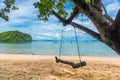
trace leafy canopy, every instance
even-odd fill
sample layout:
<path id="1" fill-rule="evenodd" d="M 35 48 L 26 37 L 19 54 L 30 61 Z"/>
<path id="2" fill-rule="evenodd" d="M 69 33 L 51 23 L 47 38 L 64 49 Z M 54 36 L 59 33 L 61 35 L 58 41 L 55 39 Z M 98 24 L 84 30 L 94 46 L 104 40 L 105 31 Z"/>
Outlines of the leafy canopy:
<path id="1" fill-rule="evenodd" d="M 53 16 L 52 12 L 53 10 L 57 12 L 58 14 L 64 18 L 66 18 L 68 16 L 68 12 L 65 10 L 66 6 L 67 1 L 68 2 L 71 2 L 71 0 L 40 0 L 35 3 L 34 4 L 35 8 L 38 8 L 39 9 L 39 13 L 40 13 L 38 16 L 39 19 L 44 21 L 48 21 L 48 19 L 52 14 Z"/>
<path id="2" fill-rule="evenodd" d="M 5 6 L 4 7 L 0 9 L 0 17 L 7 21 L 9 20 L 8 16 L 8 12 L 9 14 L 11 10 L 18 10 L 18 8 L 13 4 L 15 4 L 15 0 L 4 0 L 3 3 Z"/>
<path id="3" fill-rule="evenodd" d="M 68 16 L 68 12 L 65 10 L 66 6 L 66 3 L 71 2 L 71 0 L 40 0 L 35 3 L 34 4 L 35 8 L 38 8 L 40 14 L 38 16 L 39 19 L 44 21 L 48 21 L 48 19 L 52 14 L 53 16 L 52 12 L 53 10 L 57 12 L 58 14 L 59 15 L 64 18 L 66 18 Z M 19 8 L 14 5 L 15 4 L 15 0 L 3 0 L 3 2 L 5 6 L 4 7 L 0 9 L 0 17 L 7 21 L 9 20 L 8 16 L 8 12 L 9 14 L 11 10 L 19 10 L 17 9 Z"/>

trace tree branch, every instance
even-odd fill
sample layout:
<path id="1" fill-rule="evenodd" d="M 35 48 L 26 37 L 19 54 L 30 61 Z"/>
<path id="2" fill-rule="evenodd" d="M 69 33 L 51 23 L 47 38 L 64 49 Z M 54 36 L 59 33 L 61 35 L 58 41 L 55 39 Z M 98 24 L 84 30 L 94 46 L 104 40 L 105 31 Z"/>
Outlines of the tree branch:
<path id="1" fill-rule="evenodd" d="M 69 23 L 74 27 L 76 27 L 89 34 L 95 38 L 101 41 L 102 41 L 100 34 L 97 33 L 85 27 L 74 22 Z M 52 11 L 55 16 L 63 23 L 63 25 L 67 24 L 67 21 L 60 16 L 54 11 Z"/>
<path id="2" fill-rule="evenodd" d="M 109 16 L 108 15 L 105 7 L 101 1 L 101 4 L 104 10 L 105 14 L 104 15 L 109 21 L 113 22 L 114 20 Z"/>
<path id="3" fill-rule="evenodd" d="M 106 16 L 107 14 L 107 12 L 105 7 L 102 2 L 101 4 L 104 10 L 105 14 Z"/>
<path id="4" fill-rule="evenodd" d="M 70 22 L 75 18 L 73 17 L 77 17 L 76 16 L 79 12 L 77 7 L 76 6 L 73 10 L 72 14 L 70 16 L 67 20 L 68 23 L 72 23 Z"/>
<path id="5" fill-rule="evenodd" d="M 59 15 L 53 10 L 52 13 L 64 24 L 62 25 L 66 25 L 67 24 L 66 20 Z"/>
<path id="6" fill-rule="evenodd" d="M 65 26 L 71 23 L 71 21 L 75 18 L 73 17 L 77 17 L 76 16 L 79 12 L 78 13 L 78 8 L 76 6 L 73 10 L 73 11 L 68 19 L 66 20 L 59 15 L 53 10 L 52 12 L 64 25 Z"/>
<path id="7" fill-rule="evenodd" d="M 58 62 L 65 64 L 72 66 L 72 68 L 75 68 L 73 69 L 81 67 L 86 66 L 86 62 L 84 61 L 76 64 L 72 62 L 60 59 L 59 59 L 56 57 L 55 56 L 56 62 L 56 63 L 60 63 Z"/>
<path id="8" fill-rule="evenodd" d="M 96 32 L 89 29 L 85 27 L 74 22 L 71 22 L 71 24 L 72 26 L 77 28 L 87 33 L 100 41 L 102 41 L 103 42 L 101 38 L 100 34 L 96 33 Z"/>
<path id="9" fill-rule="evenodd" d="M 86 11 L 90 10 L 89 5 L 88 6 L 85 2 L 85 0 L 72 0 L 74 4 L 78 7 L 79 5 L 79 9 L 80 7 L 82 11 Z"/>
<path id="10" fill-rule="evenodd" d="M 117 16 L 116 16 L 113 26 L 114 24 L 114 27 L 118 28 L 120 25 L 120 11 L 119 9 Z"/>

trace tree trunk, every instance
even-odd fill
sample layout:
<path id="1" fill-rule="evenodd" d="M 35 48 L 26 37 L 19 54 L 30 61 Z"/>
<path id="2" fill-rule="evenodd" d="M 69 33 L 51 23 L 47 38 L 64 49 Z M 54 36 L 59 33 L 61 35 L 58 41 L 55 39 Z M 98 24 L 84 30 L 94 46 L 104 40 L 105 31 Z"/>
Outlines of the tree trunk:
<path id="1" fill-rule="evenodd" d="M 95 2 L 96 4 L 95 5 L 87 4 L 86 4 L 84 0 L 72 0 L 76 6 L 76 7 L 73 11 L 73 12 L 70 17 L 71 18 L 69 18 L 66 20 L 60 16 L 55 12 L 53 10 L 53 14 L 64 24 L 62 25 L 66 25 L 68 24 L 72 25 L 72 26 L 82 30 L 87 33 L 94 37 L 102 42 L 106 44 L 120 55 L 120 35 L 119 37 L 120 33 L 120 9 L 117 15 L 115 20 L 114 20 L 108 16 L 104 6 L 101 1 L 102 0 L 94 0 L 97 2 Z M 97 29 L 99 33 L 97 33 L 81 25 L 74 22 L 72 22 L 72 21 L 77 14 L 79 14 L 80 13 L 84 13 L 93 23 Z M 104 11 L 104 15 L 103 12 L 101 9 L 103 9 L 100 7 L 103 7 Z"/>
<path id="2" fill-rule="evenodd" d="M 74 0 L 75 5 L 77 6 L 79 11 L 80 11 L 82 10 L 85 15 L 90 19 L 91 19 L 91 20 L 97 29 L 102 39 L 102 43 L 103 42 L 106 44 L 118 53 L 119 56 L 120 54 L 120 35 L 119 37 L 120 33 L 120 11 L 119 9 L 118 15 L 117 15 L 115 20 L 112 20 L 109 16 L 105 14 L 104 16 L 102 13 L 102 12 L 94 7 L 91 6 L 93 5 L 86 5 L 87 9 L 86 7 L 85 9 L 85 5 L 81 5 L 86 3 L 82 2 L 79 1 L 81 0 Z M 98 4 L 96 5 L 101 5 L 102 7 L 101 2 L 102 4 L 101 0 L 98 0 L 100 4 Z"/>

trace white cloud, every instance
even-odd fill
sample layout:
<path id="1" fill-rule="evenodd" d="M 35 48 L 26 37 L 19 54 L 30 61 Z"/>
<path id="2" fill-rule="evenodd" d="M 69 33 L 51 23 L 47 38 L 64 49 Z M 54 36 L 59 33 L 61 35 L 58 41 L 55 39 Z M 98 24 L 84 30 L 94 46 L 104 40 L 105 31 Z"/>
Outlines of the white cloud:
<path id="1" fill-rule="evenodd" d="M 60 39 L 60 36 L 59 31 L 61 30 L 61 26 L 56 25 L 54 24 L 50 25 L 49 23 L 45 24 L 41 24 L 35 25 L 31 27 L 28 28 L 32 29 L 28 32 L 31 33 L 32 37 L 33 35 L 35 40 L 44 39 L 42 38 L 47 39 Z M 37 35 L 37 36 L 36 37 L 36 35 Z"/>
<path id="2" fill-rule="evenodd" d="M 34 0 L 30 0 L 28 1 L 24 1 L 22 4 L 22 2 L 18 5 L 16 6 L 20 8 L 18 9 L 20 10 L 12 11 L 11 12 L 9 15 L 9 20 L 10 18 L 9 22 L 5 22 L 5 21 L 0 22 L 1 23 L 1 27 L 3 27 L 10 26 L 8 27 L 15 25 L 17 26 L 19 24 L 24 24 L 28 22 L 30 22 L 35 19 L 37 19 L 36 14 L 37 16 L 36 10 L 33 5 L 33 1 L 36 1 Z M 18 1 L 19 0 L 15 0 L 17 1 Z M 15 3 L 17 4 L 18 2 Z"/>
<path id="3" fill-rule="evenodd" d="M 49 21 L 45 23 L 44 22 L 37 19 L 37 17 L 38 11 L 34 8 L 33 3 L 38 0 L 16 0 L 19 1 L 15 4 L 19 7 L 19 10 L 17 11 L 13 11 L 9 14 L 10 20 L 9 22 L 6 22 L 2 20 L 0 22 L 1 26 L 0 24 L 0 32 L 11 30 L 18 30 L 28 33 L 32 35 L 34 40 L 47 39 L 60 39 L 61 37 L 61 29 L 63 25 L 60 23 L 58 19 L 57 19 L 53 16 L 50 17 L 50 21 Z M 64 34 L 64 36 L 67 40 L 68 37 L 68 39 L 75 38 L 74 31 L 73 27 L 71 26 L 67 26 L 65 29 Z M 96 28 L 94 26 L 91 21 L 88 20 L 88 21 L 81 22 L 80 18 L 79 18 L 75 20 L 74 21 L 87 27 L 97 32 Z M 114 3 L 112 3 L 106 6 L 106 8 L 108 12 L 116 11 L 120 8 L 120 4 L 115 0 Z M 88 34 L 79 30 L 77 30 L 77 32 L 79 36 L 80 40 L 81 39 L 89 38 Z"/>
<path id="4" fill-rule="evenodd" d="M 118 2 L 114 2 L 116 3 L 113 3 L 107 6 L 106 8 L 108 12 L 113 11 L 118 11 L 116 10 L 120 9 L 120 4 Z"/>
<path id="5" fill-rule="evenodd" d="M 116 16 L 118 11 L 120 8 L 120 2 L 119 4 L 118 0 L 114 0 L 114 2 L 106 6 L 106 9 L 109 15 L 113 18 L 115 18 L 115 16 Z"/>

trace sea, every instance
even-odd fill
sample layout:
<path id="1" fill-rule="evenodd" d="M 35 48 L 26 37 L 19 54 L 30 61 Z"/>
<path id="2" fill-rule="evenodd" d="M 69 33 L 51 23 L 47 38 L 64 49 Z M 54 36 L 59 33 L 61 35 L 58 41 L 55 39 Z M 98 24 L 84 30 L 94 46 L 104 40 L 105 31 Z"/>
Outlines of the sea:
<path id="1" fill-rule="evenodd" d="M 42 55 L 59 55 L 60 51 L 60 41 L 54 41 L 38 40 L 33 40 L 32 42 L 20 43 L 0 43 L 0 53 L 5 54 L 27 54 Z M 78 41 L 80 53 L 81 56 L 118 56 L 117 53 L 110 48 L 108 46 L 101 42 L 97 41 L 80 41 L 79 43 Z M 78 49 L 77 45 L 75 41 L 64 41 L 63 43 L 62 41 L 61 55 L 65 55 L 76 56 L 78 55 Z"/>

